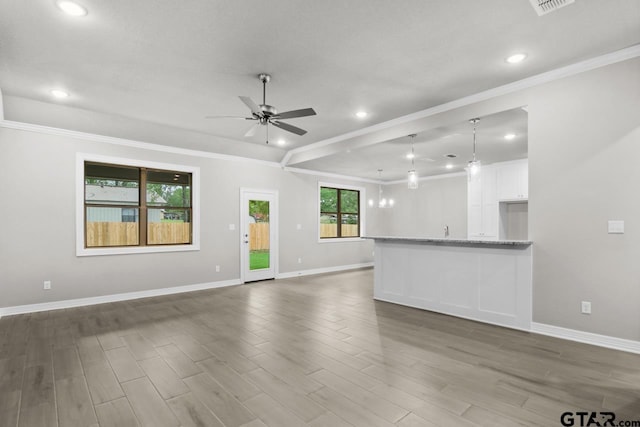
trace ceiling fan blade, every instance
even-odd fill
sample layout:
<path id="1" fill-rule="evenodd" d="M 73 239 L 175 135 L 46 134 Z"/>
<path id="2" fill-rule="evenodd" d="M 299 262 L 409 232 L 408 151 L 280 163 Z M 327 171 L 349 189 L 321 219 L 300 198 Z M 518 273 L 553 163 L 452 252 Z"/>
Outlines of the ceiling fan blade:
<path id="1" fill-rule="evenodd" d="M 257 123 L 253 125 L 249 128 L 249 130 L 245 133 L 244 137 L 249 137 L 254 136 L 257 131 L 261 125 L 259 124 L 261 123 Z"/>
<path id="2" fill-rule="evenodd" d="M 316 112 L 312 109 L 314 108 L 307 108 L 305 109 L 293 110 L 277 114 L 277 115 L 273 116 L 274 118 L 279 119 L 288 119 L 309 116 L 316 115 Z"/>
<path id="3" fill-rule="evenodd" d="M 297 127 L 290 125 L 286 123 L 280 122 L 271 119 L 270 123 L 277 127 L 289 132 L 299 135 L 303 135 L 307 133 L 307 131 Z"/>
<path id="4" fill-rule="evenodd" d="M 257 115 L 258 116 L 262 116 L 263 114 L 261 109 L 251 98 L 244 96 L 239 96 L 240 100 L 246 105 L 249 107 L 253 114 Z"/>

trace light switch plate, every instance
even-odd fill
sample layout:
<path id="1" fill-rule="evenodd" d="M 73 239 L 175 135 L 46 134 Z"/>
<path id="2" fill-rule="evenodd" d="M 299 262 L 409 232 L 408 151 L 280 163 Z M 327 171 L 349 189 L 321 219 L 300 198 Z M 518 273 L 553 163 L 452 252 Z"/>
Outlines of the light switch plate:
<path id="1" fill-rule="evenodd" d="M 297 224 L 296 228 L 298 229 L 296 230 L 301 230 L 302 229 L 302 225 L 301 224 Z"/>
<path id="2" fill-rule="evenodd" d="M 623 234 L 624 232 L 624 221 L 622 220 L 609 220 L 608 223 L 608 233 L 611 234 Z"/>
<path id="3" fill-rule="evenodd" d="M 229 229 L 230 231 L 234 231 L 236 227 L 235 228 L 235 224 L 229 224 Z"/>

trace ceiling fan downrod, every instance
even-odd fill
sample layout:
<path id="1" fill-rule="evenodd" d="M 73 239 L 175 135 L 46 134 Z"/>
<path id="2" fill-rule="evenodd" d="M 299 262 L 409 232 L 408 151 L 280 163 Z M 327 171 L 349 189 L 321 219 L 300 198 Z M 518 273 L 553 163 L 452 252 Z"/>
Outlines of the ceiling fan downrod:
<path id="1" fill-rule="evenodd" d="M 266 105 L 266 83 L 268 83 L 272 77 L 268 74 L 263 73 L 259 75 L 260 82 L 261 81 L 263 84 L 263 105 Z"/>

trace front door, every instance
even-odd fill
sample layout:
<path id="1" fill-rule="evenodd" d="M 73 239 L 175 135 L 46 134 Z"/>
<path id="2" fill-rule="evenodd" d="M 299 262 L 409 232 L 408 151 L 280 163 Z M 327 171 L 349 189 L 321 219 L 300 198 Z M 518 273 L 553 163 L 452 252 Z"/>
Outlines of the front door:
<path id="1" fill-rule="evenodd" d="M 265 190 L 241 189 L 241 207 L 240 211 L 241 217 L 241 269 L 243 282 L 249 282 L 276 278 L 277 270 L 278 239 L 277 232 L 277 191 Z"/>

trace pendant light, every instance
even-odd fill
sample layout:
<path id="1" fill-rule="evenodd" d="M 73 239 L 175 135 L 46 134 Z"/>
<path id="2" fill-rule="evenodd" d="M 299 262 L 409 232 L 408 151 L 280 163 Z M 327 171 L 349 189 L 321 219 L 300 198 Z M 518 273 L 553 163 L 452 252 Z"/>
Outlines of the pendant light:
<path id="1" fill-rule="evenodd" d="M 382 180 L 381 175 L 383 170 L 382 169 L 378 169 L 379 178 L 380 182 L 379 184 L 378 201 L 378 208 L 389 208 L 393 207 L 395 203 L 393 199 L 391 198 L 388 199 L 384 197 L 382 188 L 382 184 L 381 182 Z M 369 199 L 369 206 L 373 206 L 375 202 L 371 199 L 370 201 Z"/>
<path id="2" fill-rule="evenodd" d="M 418 175 L 415 169 L 414 161 L 415 157 L 414 148 L 414 139 L 416 136 L 416 134 L 412 134 L 408 136 L 411 138 L 411 170 L 408 171 L 408 179 L 407 181 L 408 185 L 408 189 L 414 190 L 418 188 Z"/>
<path id="3" fill-rule="evenodd" d="M 480 176 L 481 164 L 480 160 L 476 160 L 476 126 L 480 119 L 478 118 L 473 118 L 468 121 L 473 124 L 473 157 L 471 161 L 469 161 L 466 169 L 467 171 L 469 181 L 477 181 Z"/>

